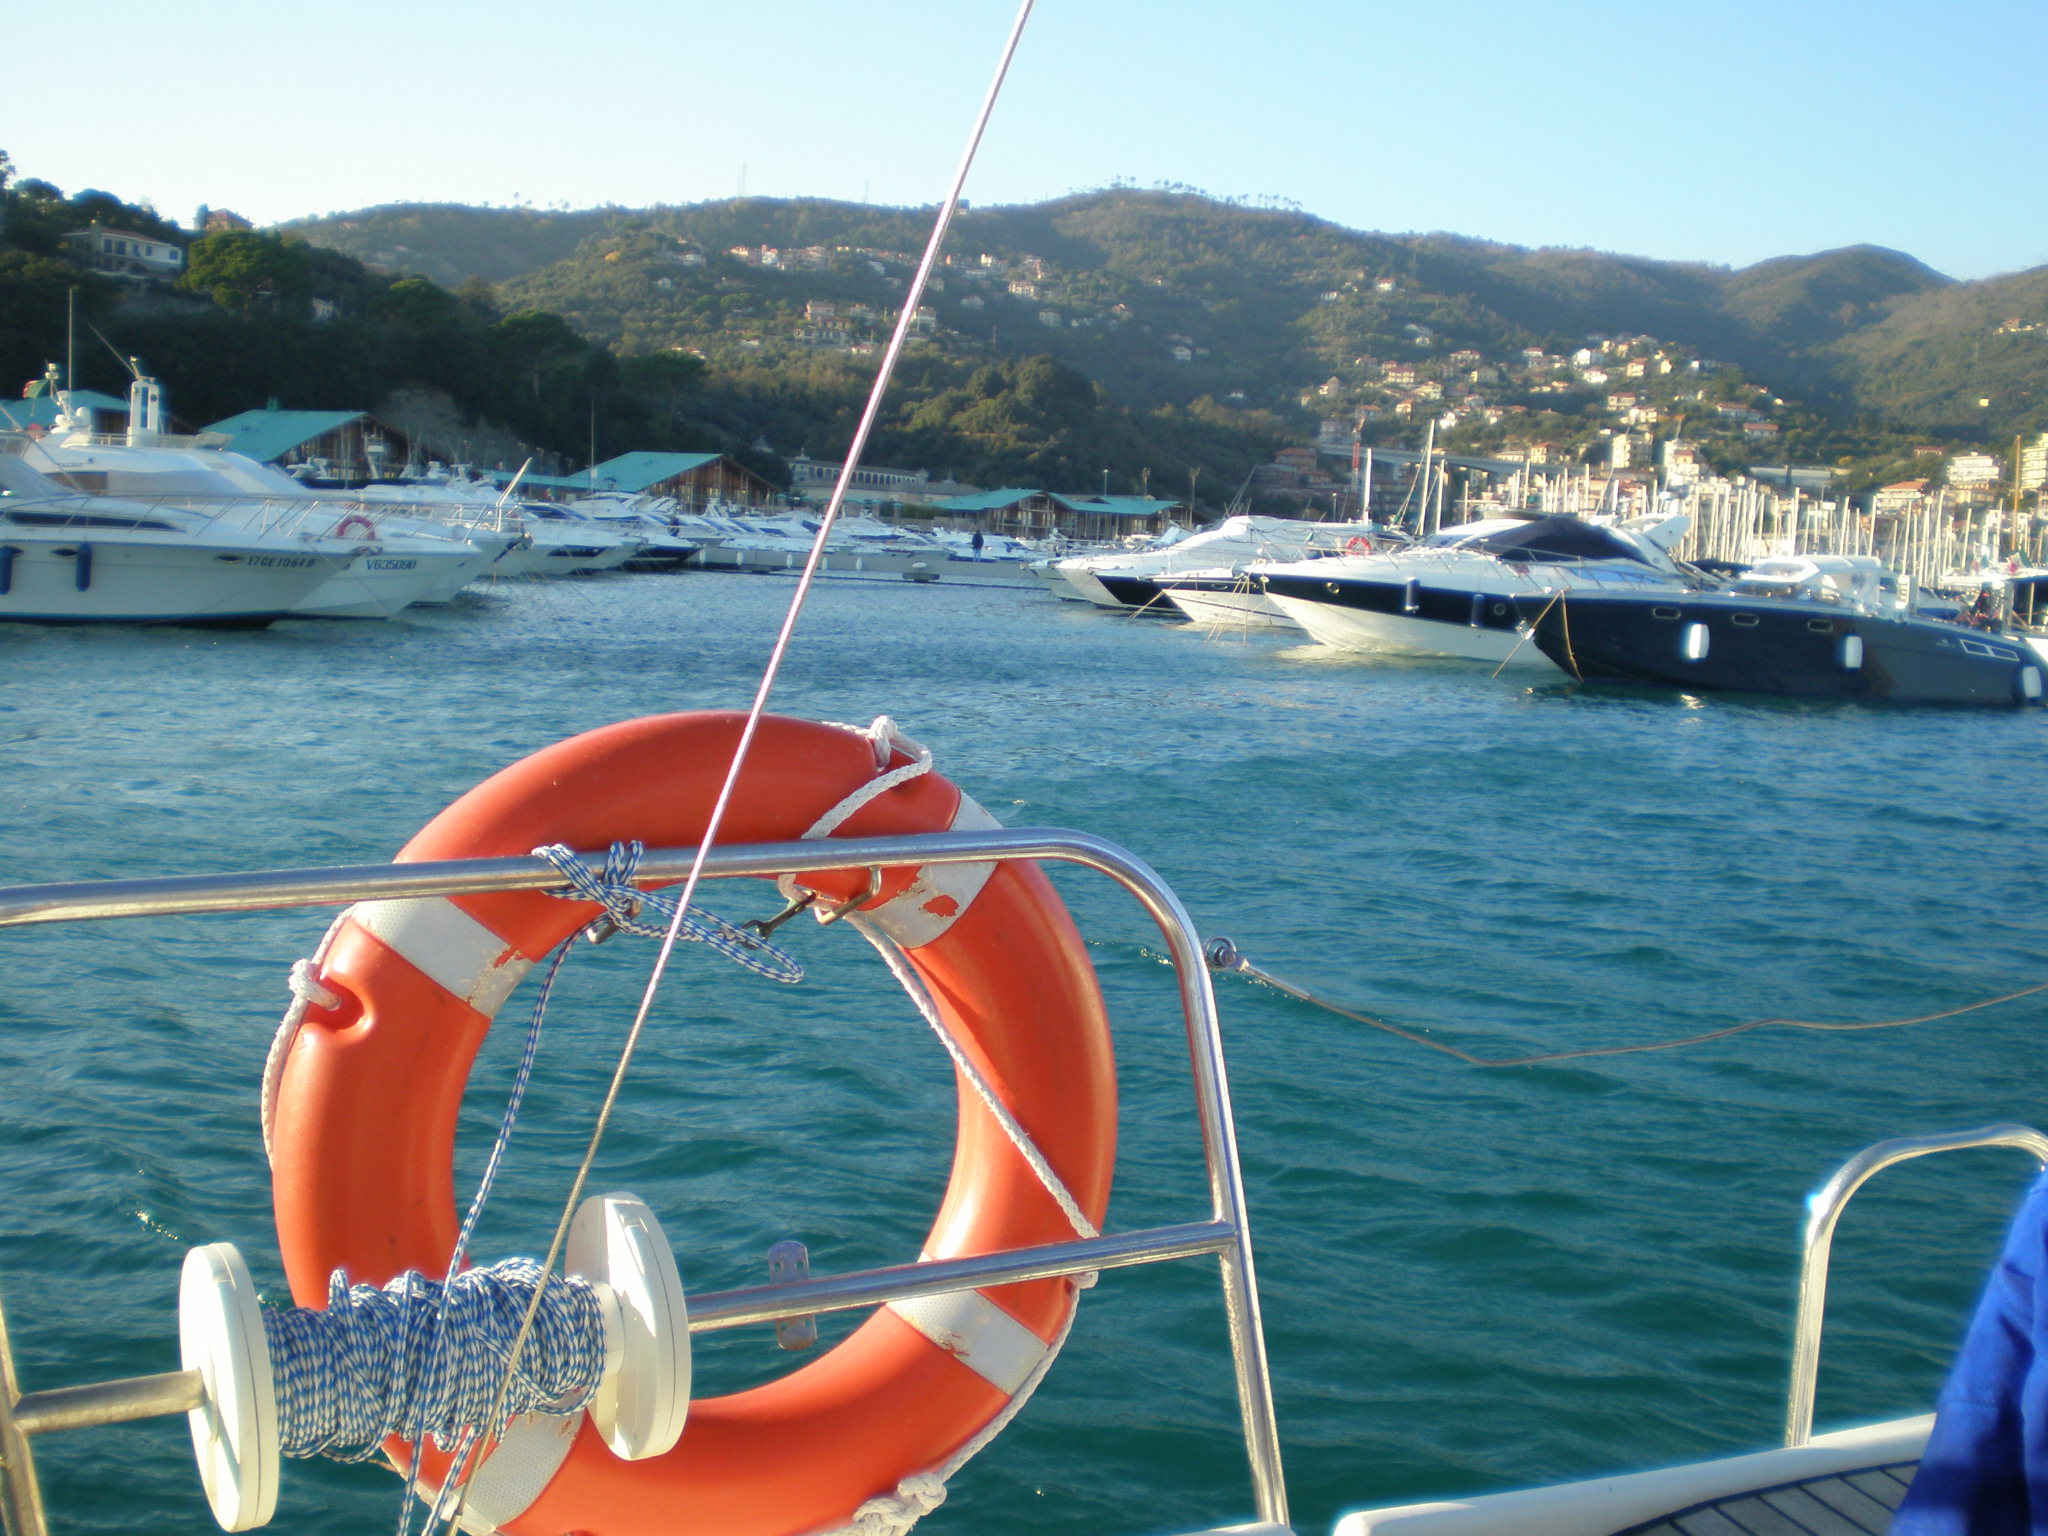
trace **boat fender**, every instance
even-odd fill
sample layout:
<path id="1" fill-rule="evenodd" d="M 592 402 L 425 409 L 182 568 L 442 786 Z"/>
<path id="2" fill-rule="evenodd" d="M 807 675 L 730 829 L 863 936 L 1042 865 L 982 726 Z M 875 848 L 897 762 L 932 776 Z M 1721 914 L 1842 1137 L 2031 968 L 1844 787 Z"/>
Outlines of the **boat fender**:
<path id="1" fill-rule="evenodd" d="M 93 561 L 93 547 L 89 544 L 82 544 L 76 549 L 74 579 L 76 590 L 83 592 L 89 590 L 92 581 Z"/>
<path id="2" fill-rule="evenodd" d="M 9 595 L 12 587 L 14 564 L 19 551 L 15 546 L 0 545 L 0 596 Z"/>
<path id="3" fill-rule="evenodd" d="M 1841 666 L 1846 670 L 1855 671 L 1862 669 L 1864 657 L 1864 642 L 1860 635 L 1852 633 L 1844 635 L 1841 642 L 1840 651 Z"/>
<path id="4" fill-rule="evenodd" d="M 1418 578 L 1411 577 L 1406 582 L 1403 590 L 1402 611 L 1407 614 L 1413 614 L 1419 611 L 1420 582 Z"/>
<path id="5" fill-rule="evenodd" d="M 1710 633 L 1705 622 L 1694 621 L 1686 625 L 1680 632 L 1680 655 L 1683 660 L 1691 662 L 1703 661 L 1707 656 L 1710 646 Z"/>
<path id="6" fill-rule="evenodd" d="M 1476 629 L 1484 626 L 1486 599 L 1483 593 L 1474 593 L 1470 599 L 1468 625 Z"/>
<path id="7" fill-rule="evenodd" d="M 1064 1278 L 970 1289 L 883 1306 L 837 1344 L 765 1386 L 694 1402 L 680 1438 L 668 1453 L 624 1463 L 581 1417 L 521 1419 L 467 1483 L 467 1512 L 515 1536 L 590 1530 L 609 1536 L 798 1536 L 848 1527 L 872 1503 L 913 1514 L 943 1497 L 943 1481 L 998 1432 L 1043 1377 L 1072 1323 L 1080 1285 Z M 601 912 L 597 905 L 535 891 L 358 904 L 337 924 L 310 977 L 338 1006 L 307 996 L 278 1077 L 272 1165 L 280 1249 L 297 1300 L 317 1306 L 335 1268 L 376 1285 L 409 1268 L 443 1267 L 457 1232 L 451 1154 L 467 1075 L 492 1021 L 523 974 Z M 805 874 L 800 885 L 884 935 L 958 1056 L 956 1142 L 950 1184 L 922 1251 L 934 1260 L 1070 1240 L 1077 1230 L 1052 1185 L 1097 1228 L 1107 1207 L 1115 1156 L 1116 1082 L 1108 1024 L 1087 949 L 1045 874 L 1029 860 L 1010 860 Z M 549 843 L 587 850 L 634 838 L 656 848 L 699 844 L 746 720 L 742 713 L 673 714 L 608 726 L 551 746 L 493 776 L 446 808 L 399 853 L 402 861 L 517 855 Z M 721 845 L 924 833 L 994 824 L 957 786 L 918 765 L 924 750 L 895 735 L 766 715 L 732 794 Z M 420 1457 L 428 1487 L 448 1468 L 447 1453 L 425 1446 Z M 413 1449 L 393 1438 L 384 1450 L 403 1466 Z"/>
<path id="8" fill-rule="evenodd" d="M 2043 699 L 2043 675 L 2040 668 L 2032 664 L 2024 664 L 2018 670 L 2015 680 L 2015 692 L 2017 700 L 2022 703 L 2039 702 Z"/>

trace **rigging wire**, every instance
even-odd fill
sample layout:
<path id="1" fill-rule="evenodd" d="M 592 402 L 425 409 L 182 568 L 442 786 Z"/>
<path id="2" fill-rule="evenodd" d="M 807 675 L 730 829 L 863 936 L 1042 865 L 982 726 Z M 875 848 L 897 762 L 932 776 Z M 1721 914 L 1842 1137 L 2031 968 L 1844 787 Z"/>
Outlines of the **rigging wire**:
<path id="1" fill-rule="evenodd" d="M 1666 1040 L 1498 1058 L 1485 1058 L 1387 1021 L 1340 1005 L 1267 971 L 1242 955 L 1229 939 L 1219 936 L 1206 945 L 1204 955 L 1212 970 L 1242 975 L 1307 1003 L 1474 1066 L 1509 1067 L 1663 1051 L 1697 1045 L 1768 1027 L 1847 1033 L 1896 1028 L 1949 1019 L 2048 991 L 2048 980 L 2004 994 L 1916 1016 L 1864 1021 L 1828 1022 L 1776 1016 L 1753 1019 L 1693 1035 Z"/>
<path id="2" fill-rule="evenodd" d="M 720 829 L 832 531 L 881 408 L 887 387 L 961 198 L 964 185 L 1035 2 L 1021 0 L 985 96 L 901 308 L 858 425 L 765 666 L 738 741 L 620 1053 L 540 1272 L 542 1278 L 509 1350 L 489 1422 L 498 1421 L 523 1348 L 535 1321 L 542 1290 L 558 1259 L 679 936 L 701 878 L 706 858 Z M 460 1521 L 464 1500 L 458 1496 L 447 1516 L 448 1530 Z"/>

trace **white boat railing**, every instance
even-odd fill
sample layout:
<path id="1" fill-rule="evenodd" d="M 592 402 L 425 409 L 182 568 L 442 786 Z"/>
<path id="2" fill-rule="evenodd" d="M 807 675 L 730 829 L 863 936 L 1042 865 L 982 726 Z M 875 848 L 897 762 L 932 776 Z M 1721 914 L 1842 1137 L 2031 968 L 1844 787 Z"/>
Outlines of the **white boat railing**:
<path id="1" fill-rule="evenodd" d="M 691 1333 L 759 1324 L 949 1292 L 1208 1255 L 1217 1259 L 1252 1487 L 1260 1522 L 1284 1529 L 1289 1516 L 1217 1004 L 1199 935 L 1179 898 L 1150 867 L 1120 846 L 1087 834 L 1059 830 L 997 829 L 894 837 L 715 846 L 704 855 L 704 878 L 756 877 L 1004 859 L 1052 860 L 1094 869 L 1129 890 L 1156 923 L 1166 943 L 1178 982 L 1210 1196 L 1208 1219 L 1045 1245 L 697 1295 L 688 1301 Z M 522 856 L 0 887 L 0 928 L 128 917 L 245 912 L 411 897 L 471 895 L 558 887 L 563 876 L 548 860 Z M 46 1526 L 29 1443 L 33 1435 L 190 1411 L 204 1403 L 198 1372 L 178 1372 L 27 1394 L 19 1393 L 0 1315 L 0 1497 L 11 1536 L 44 1536 Z M 697 848 L 648 850 L 635 878 L 650 886 L 685 878 Z"/>
<path id="2" fill-rule="evenodd" d="M 2029 1152 L 2039 1164 L 2048 1168 L 2048 1134 L 2018 1124 L 1997 1124 L 1966 1131 L 1892 1139 L 1877 1143 L 1854 1156 L 1809 1197 L 1784 1442 L 1788 1448 L 1808 1444 L 1811 1432 L 1832 1239 L 1843 1210 L 1850 1198 L 1875 1174 L 1898 1163 L 1935 1153 L 1990 1147 L 2010 1147 Z"/>

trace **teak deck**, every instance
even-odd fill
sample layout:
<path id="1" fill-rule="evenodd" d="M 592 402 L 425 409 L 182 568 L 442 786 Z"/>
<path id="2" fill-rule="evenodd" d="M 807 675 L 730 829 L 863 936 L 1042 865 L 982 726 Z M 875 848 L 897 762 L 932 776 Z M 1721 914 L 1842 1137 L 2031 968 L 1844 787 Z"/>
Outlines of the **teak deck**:
<path id="1" fill-rule="evenodd" d="M 1786 1484 L 1776 1488 L 1725 1497 L 1630 1528 L 1616 1536 L 1885 1536 L 1918 1464 L 1905 1462 Z"/>

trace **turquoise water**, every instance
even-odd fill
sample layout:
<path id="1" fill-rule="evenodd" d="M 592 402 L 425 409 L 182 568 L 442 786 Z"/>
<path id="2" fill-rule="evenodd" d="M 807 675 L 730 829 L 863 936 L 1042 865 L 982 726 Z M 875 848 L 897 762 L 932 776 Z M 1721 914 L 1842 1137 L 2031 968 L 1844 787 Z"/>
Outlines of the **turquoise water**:
<path id="1" fill-rule="evenodd" d="M 1223 642 L 1006 590 L 839 584 L 817 592 L 776 707 L 858 722 L 889 712 L 936 749 L 939 765 L 1007 823 L 1077 827 L 1123 842 L 1162 870 L 1202 923 L 1275 972 L 1485 1055 L 1655 1039 L 1771 1013 L 1848 1020 L 1923 1013 L 2046 980 L 2043 774 L 2048 714 L 1880 710 L 1511 683 L 1456 664 L 1374 665 L 1276 641 Z M 1296 1525 L 1314 1532 L 1345 1507 L 1603 1472 L 1771 1444 L 1779 1425 L 1803 1194 L 1873 1139 L 2042 1115 L 2042 998 L 1934 1024 L 1855 1035 L 1762 1031 L 1680 1052 L 1523 1069 L 1475 1069 L 1232 978 L 1220 986 Z M 16 881 L 380 860 L 477 778 L 563 735 L 637 713 L 743 705 L 790 586 L 778 577 L 624 577 L 532 588 L 387 625 L 283 625 L 265 633 L 11 631 L 0 635 L 0 878 Z M 188 1244 L 232 1239 L 280 1295 L 255 1090 L 291 960 L 310 951 L 325 918 L 308 912 L 0 932 L 0 1270 L 25 1386 L 174 1367 L 176 1268 Z M 771 1242 L 801 1236 L 822 1271 L 909 1259 L 930 1219 L 949 1163 L 951 1082 L 940 1051 L 854 935 L 789 927 L 812 980 L 788 991 L 686 952 L 600 1165 L 602 1186 L 635 1189 L 660 1211 L 696 1290 L 760 1282 Z M 1189 1264 L 1105 1276 L 1031 1408 L 956 1483 L 931 1532 L 1160 1532 L 1251 1515 L 1213 1266 Z M 1887 1173 L 1852 1207 L 1838 1245 L 1820 1424 L 1920 1411 L 1929 1401 L 2025 1174 L 2015 1153 L 1940 1158 Z M 1108 991 L 1120 1056 L 1123 1148 L 1111 1226 L 1193 1219 L 1206 1211 L 1172 980 L 1143 914 L 1104 881 L 1061 873 Z M 620 941 L 573 961 L 552 1012 L 537 1083 L 478 1251 L 489 1258 L 543 1244 L 650 946 Z M 178 1422 L 47 1439 L 38 1450 L 57 1532 L 212 1530 Z M 355 1533 L 393 1518 L 396 1482 L 377 1468 L 287 1463 L 279 1529 Z M 787 1368 L 763 1329 L 699 1339 L 699 1392 L 726 1390 Z M 513 1031 L 499 1031 L 474 1081 L 460 1174 L 472 1178 L 509 1077 Z M 737 918 L 771 909 L 766 887 L 716 887 L 710 904 Z"/>

